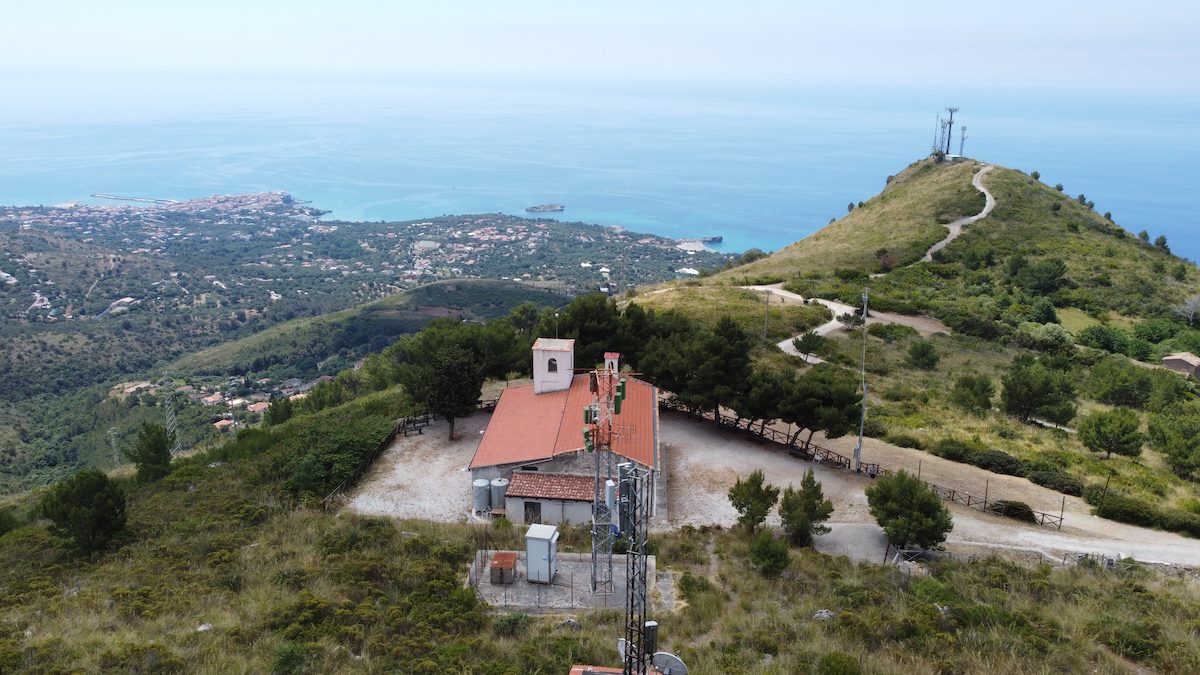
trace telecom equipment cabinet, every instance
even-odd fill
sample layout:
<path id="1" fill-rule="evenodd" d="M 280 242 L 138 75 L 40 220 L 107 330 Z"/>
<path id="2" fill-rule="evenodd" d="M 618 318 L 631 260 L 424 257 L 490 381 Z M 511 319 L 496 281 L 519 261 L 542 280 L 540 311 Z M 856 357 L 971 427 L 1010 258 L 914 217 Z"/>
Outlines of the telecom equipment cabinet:
<path id="1" fill-rule="evenodd" d="M 557 572 L 557 542 L 560 535 L 555 526 L 543 524 L 535 524 L 530 526 L 526 534 L 527 558 L 527 578 L 529 582 L 551 584 Z"/>

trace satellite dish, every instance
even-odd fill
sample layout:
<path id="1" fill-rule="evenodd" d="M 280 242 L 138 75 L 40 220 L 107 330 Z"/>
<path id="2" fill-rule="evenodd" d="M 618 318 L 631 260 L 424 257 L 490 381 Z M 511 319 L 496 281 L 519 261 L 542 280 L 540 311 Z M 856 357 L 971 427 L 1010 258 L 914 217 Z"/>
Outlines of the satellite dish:
<path id="1" fill-rule="evenodd" d="M 627 642 L 625 638 L 619 638 L 617 641 L 617 649 L 621 658 L 623 662 L 626 657 L 626 648 Z"/>
<path id="2" fill-rule="evenodd" d="M 677 656 L 668 652 L 656 652 L 651 658 L 651 665 L 655 667 L 662 675 L 687 675 L 688 669 L 682 660 Z"/>

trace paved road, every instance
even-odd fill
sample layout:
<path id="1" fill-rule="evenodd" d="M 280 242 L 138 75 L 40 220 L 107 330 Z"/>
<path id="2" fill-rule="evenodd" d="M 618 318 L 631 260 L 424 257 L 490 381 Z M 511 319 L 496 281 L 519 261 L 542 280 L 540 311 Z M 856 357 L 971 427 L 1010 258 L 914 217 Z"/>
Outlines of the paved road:
<path id="1" fill-rule="evenodd" d="M 949 233 L 946 238 L 934 244 L 926 253 L 920 262 L 930 262 L 934 253 L 942 249 L 960 235 L 964 226 L 975 222 L 987 216 L 995 206 L 995 198 L 982 184 L 982 177 L 995 167 L 992 165 L 986 165 L 973 176 L 972 185 L 985 195 L 985 206 L 979 214 L 958 219 L 948 225 Z"/>

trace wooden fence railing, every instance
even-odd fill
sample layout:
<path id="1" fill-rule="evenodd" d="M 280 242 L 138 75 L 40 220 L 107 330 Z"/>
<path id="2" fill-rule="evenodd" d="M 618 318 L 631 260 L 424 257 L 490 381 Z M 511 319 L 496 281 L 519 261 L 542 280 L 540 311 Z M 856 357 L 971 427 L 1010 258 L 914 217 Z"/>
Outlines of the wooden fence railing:
<path id="1" fill-rule="evenodd" d="M 768 441 L 785 446 L 790 454 L 804 460 L 845 470 L 854 470 L 851 458 L 812 443 L 799 444 L 787 433 L 744 419 L 722 414 L 718 417 L 713 410 L 700 410 L 687 406 L 674 397 L 659 400 L 660 409 L 681 412 L 693 417 L 716 422 L 723 429 L 743 432 L 755 441 Z M 1063 515 L 1023 509 L 1005 502 L 978 497 L 962 491 L 922 481 L 928 487 L 941 499 L 996 515 L 1012 517 L 1027 516 L 1031 512 L 1037 524 L 1062 529 Z M 863 462 L 857 471 L 873 478 L 887 475 L 892 472 L 876 463 Z"/>

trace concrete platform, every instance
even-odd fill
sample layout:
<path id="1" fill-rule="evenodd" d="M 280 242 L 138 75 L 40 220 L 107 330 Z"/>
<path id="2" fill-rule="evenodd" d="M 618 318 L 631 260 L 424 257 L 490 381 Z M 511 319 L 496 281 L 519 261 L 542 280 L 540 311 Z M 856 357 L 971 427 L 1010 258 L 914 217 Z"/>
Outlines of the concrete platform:
<path id="1" fill-rule="evenodd" d="M 493 551 L 479 550 L 476 554 L 466 582 L 476 589 L 482 599 L 494 608 L 531 613 L 550 613 L 566 611 L 609 608 L 624 612 L 626 599 L 626 555 L 613 555 L 612 592 L 597 594 L 591 593 L 591 553 L 559 553 L 558 571 L 551 584 L 528 582 L 525 551 L 517 552 L 515 582 L 511 584 L 492 584 L 490 567 Z M 647 556 L 647 585 L 650 610 L 672 611 L 674 603 L 673 580 L 669 574 L 660 579 L 657 573 L 655 556 Z"/>

